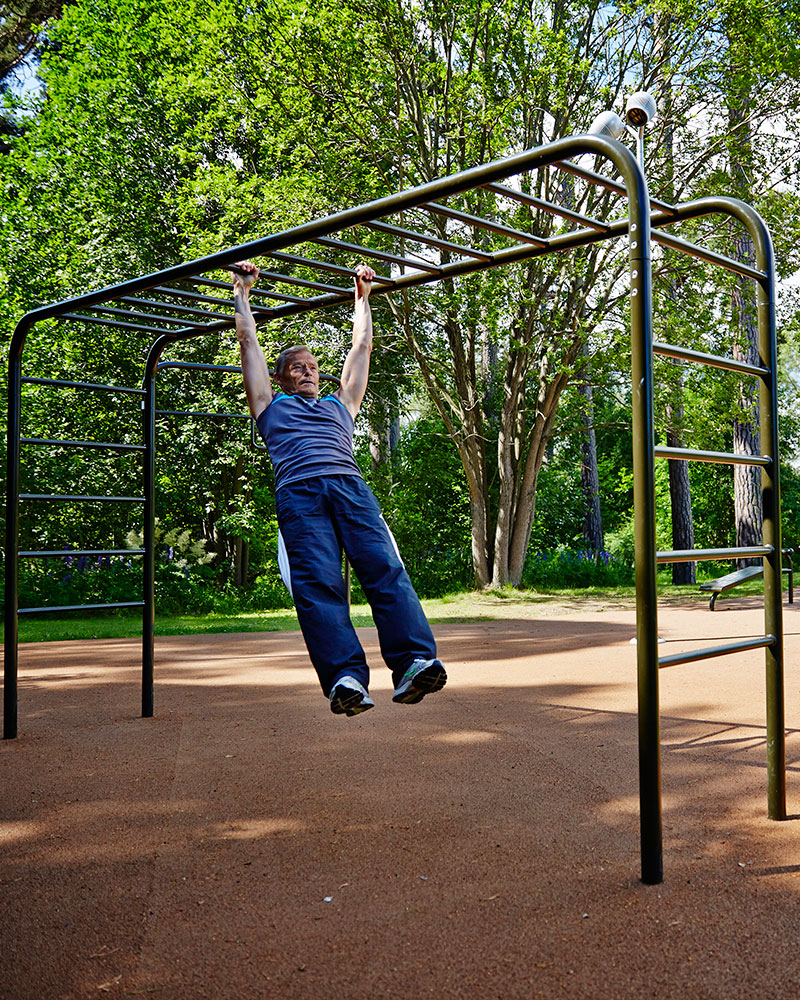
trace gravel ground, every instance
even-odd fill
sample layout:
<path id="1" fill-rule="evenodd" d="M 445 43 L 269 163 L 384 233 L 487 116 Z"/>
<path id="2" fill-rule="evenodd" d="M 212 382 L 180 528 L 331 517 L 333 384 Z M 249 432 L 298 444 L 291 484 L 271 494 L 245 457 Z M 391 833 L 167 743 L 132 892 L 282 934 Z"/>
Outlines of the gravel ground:
<path id="1" fill-rule="evenodd" d="M 157 640 L 156 718 L 138 719 L 139 641 L 45 642 L 21 647 L 20 738 L 1 743 L 0 994 L 2 1000 L 73 1000 L 111 996 L 173 1000 L 515 998 L 792 998 L 800 995 L 800 829 L 798 825 L 800 606 L 786 606 L 788 822 L 767 820 L 763 650 L 661 670 L 665 881 L 654 887 L 640 883 L 634 611 L 589 605 L 530 618 L 435 627 L 450 678 L 447 688 L 416 706 L 394 706 L 373 629 L 359 630 L 373 664 L 375 710 L 352 719 L 330 715 L 297 633 L 173 637 Z M 661 610 L 663 652 L 762 631 L 755 598 L 724 599 L 714 614 L 703 604 Z"/>

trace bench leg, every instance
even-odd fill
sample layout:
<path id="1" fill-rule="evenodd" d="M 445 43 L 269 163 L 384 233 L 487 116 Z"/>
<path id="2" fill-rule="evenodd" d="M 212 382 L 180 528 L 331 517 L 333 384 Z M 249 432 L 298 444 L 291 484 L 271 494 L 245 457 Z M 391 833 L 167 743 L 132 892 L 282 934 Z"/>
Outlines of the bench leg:
<path id="1" fill-rule="evenodd" d="M 709 610 L 714 611 L 715 609 L 715 604 L 716 600 L 719 595 L 716 592 L 712 594 L 709 605 Z"/>

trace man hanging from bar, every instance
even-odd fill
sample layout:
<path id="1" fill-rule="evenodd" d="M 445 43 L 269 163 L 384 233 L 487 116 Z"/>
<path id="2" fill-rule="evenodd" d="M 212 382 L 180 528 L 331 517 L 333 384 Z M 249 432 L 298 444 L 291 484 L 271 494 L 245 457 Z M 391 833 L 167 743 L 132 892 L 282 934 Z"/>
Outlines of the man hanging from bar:
<path id="1" fill-rule="evenodd" d="M 446 670 L 436 655 L 435 640 L 375 498 L 362 476 L 353 456 L 354 421 L 366 391 L 372 345 L 372 320 L 369 299 L 374 271 L 364 264 L 355 269 L 355 307 L 351 348 L 344 363 L 339 389 L 320 399 L 318 362 L 304 344 L 291 347 L 280 353 L 273 372 L 278 391 L 274 390 L 249 303 L 250 291 L 260 271 L 247 260 L 236 265 L 242 273 L 233 272 L 235 319 L 248 406 L 272 459 L 276 480 L 276 512 L 289 561 L 292 596 L 310 657 L 333 713 L 353 716 L 375 706 L 368 692 L 369 667 L 350 618 L 348 597 L 341 569 L 342 549 L 348 557 L 371 606 L 384 661 L 392 672 L 395 703 L 414 704 L 446 685 Z"/>

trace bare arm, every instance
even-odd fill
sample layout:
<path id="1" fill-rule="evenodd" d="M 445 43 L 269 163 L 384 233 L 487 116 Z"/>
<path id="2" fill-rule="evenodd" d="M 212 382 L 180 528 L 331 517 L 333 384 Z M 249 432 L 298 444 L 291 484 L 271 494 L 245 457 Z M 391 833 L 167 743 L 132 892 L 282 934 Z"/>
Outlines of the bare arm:
<path id="1" fill-rule="evenodd" d="M 374 271 L 366 265 L 360 265 L 356 268 L 355 283 L 355 302 L 352 341 L 352 346 L 345 361 L 342 372 L 340 389 L 335 393 L 354 418 L 358 414 L 367 386 L 373 334 L 371 313 L 369 298 Z"/>
<path id="2" fill-rule="evenodd" d="M 271 401 L 273 392 L 266 361 L 257 336 L 256 327 L 250 306 L 250 289 L 258 277 L 258 267 L 246 260 L 235 265 L 244 270 L 245 274 L 233 274 L 236 334 L 239 343 L 244 386 L 251 415 L 256 418 L 264 411 Z"/>

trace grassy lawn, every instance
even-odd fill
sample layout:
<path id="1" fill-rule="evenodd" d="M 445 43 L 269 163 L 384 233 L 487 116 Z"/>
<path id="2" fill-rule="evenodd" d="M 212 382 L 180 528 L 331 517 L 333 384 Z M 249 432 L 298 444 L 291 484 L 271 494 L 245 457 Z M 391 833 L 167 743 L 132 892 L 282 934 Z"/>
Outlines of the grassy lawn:
<path id="1" fill-rule="evenodd" d="M 526 618 L 616 607 L 635 607 L 635 592 L 633 587 L 620 587 L 540 592 L 511 590 L 461 593 L 437 599 L 422 600 L 422 604 L 432 624 L 467 622 L 508 618 Z M 21 617 L 19 621 L 19 641 L 25 642 L 136 637 L 142 635 L 140 614 L 119 612 L 95 616 L 85 615 Z M 280 631 L 298 629 L 297 619 L 293 608 L 274 611 L 250 612 L 235 614 L 213 613 L 200 616 L 157 615 L 156 636 L 191 634 Z M 704 602 L 708 599 L 694 586 L 674 587 L 662 587 L 661 599 L 666 603 Z M 373 622 L 368 605 L 353 605 L 352 616 L 356 626 L 371 626 Z M 760 593 L 760 581 L 751 581 L 736 589 L 736 596 Z"/>

